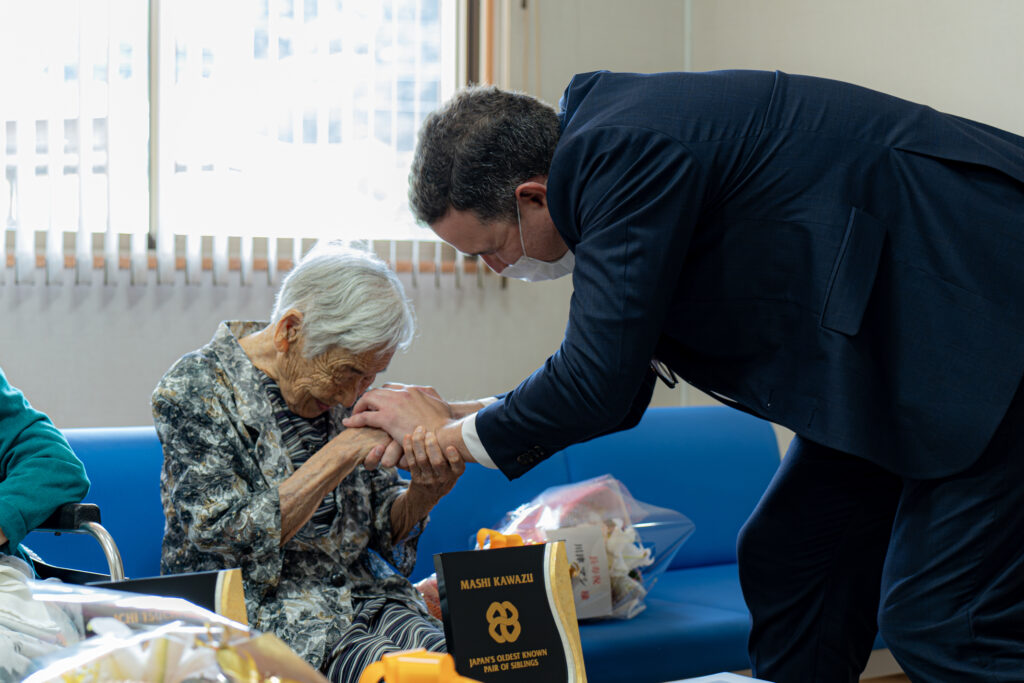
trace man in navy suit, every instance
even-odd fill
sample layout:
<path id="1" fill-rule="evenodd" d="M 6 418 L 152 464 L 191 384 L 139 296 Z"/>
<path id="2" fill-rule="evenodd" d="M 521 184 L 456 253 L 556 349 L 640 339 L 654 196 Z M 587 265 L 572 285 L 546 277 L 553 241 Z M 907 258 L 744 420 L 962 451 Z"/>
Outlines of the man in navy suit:
<path id="1" fill-rule="evenodd" d="M 412 169 L 410 196 L 415 213 L 444 240 L 506 275 L 536 280 L 572 272 L 574 290 L 564 342 L 539 370 L 497 401 L 451 407 L 421 389 L 382 388 L 363 396 L 350 423 L 383 427 L 399 440 L 418 423 L 433 429 L 449 453 L 496 466 L 512 479 L 567 445 L 635 424 L 649 402 L 656 375 L 681 378 L 715 397 L 796 432 L 791 450 L 738 540 L 741 581 L 753 618 L 750 652 L 755 675 L 778 682 L 856 681 L 878 631 L 914 681 L 1024 681 L 1024 235 L 1024 138 L 850 84 L 780 73 L 736 72 L 579 75 L 567 86 L 559 114 L 531 97 L 490 88 L 469 88 L 426 119 Z M 391 449 L 368 459 L 393 465 L 399 454 Z"/>

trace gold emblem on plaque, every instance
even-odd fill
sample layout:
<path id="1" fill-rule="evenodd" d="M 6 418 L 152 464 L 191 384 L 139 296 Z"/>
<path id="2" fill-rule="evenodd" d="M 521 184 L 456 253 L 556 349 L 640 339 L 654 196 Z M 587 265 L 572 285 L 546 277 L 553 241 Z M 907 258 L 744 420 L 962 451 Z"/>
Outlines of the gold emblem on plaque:
<path id="1" fill-rule="evenodd" d="M 487 610 L 486 616 L 488 623 L 488 633 L 496 643 L 511 643 L 517 640 L 521 632 L 521 626 L 518 620 L 518 610 L 510 601 L 499 602 L 495 601 L 490 604 Z"/>

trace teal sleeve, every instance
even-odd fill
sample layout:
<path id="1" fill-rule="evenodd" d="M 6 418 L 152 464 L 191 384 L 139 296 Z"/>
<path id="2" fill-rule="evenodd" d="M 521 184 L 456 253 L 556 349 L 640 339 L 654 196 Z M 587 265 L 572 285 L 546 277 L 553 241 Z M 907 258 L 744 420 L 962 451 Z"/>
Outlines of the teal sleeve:
<path id="1" fill-rule="evenodd" d="M 39 525 L 62 504 L 82 501 L 90 486 L 83 464 L 73 452 L 63 436 L 46 415 L 32 408 L 20 391 L 10 385 L 0 369 L 0 526 L 9 543 L 0 547 L 0 552 L 11 553 L 31 530 Z"/>

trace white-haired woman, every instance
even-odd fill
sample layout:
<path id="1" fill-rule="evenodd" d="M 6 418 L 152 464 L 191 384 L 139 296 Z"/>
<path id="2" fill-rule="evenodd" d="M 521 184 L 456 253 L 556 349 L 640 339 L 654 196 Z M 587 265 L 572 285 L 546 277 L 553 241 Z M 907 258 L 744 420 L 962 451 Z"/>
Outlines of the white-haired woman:
<path id="1" fill-rule="evenodd" d="M 162 572 L 171 573 L 239 567 L 243 573 L 249 622 L 258 630 L 275 633 L 334 681 L 356 680 L 364 667 L 387 652 L 418 647 L 441 652 L 446 647 L 440 622 L 430 617 L 417 591 L 405 577 L 415 564 L 416 541 L 429 511 L 451 488 L 465 467 L 454 450 L 442 454 L 433 435 L 417 430 L 403 445 L 416 456 L 410 462 L 410 482 L 401 480 L 394 469 L 365 470 L 361 460 L 390 441 L 386 433 L 366 428 L 345 429 L 341 422 L 358 397 L 388 365 L 395 351 L 407 347 L 413 334 L 413 315 L 399 280 L 382 261 L 367 253 L 331 245 L 308 254 L 286 277 L 278 293 L 271 322 L 224 322 L 208 344 L 178 360 L 161 380 L 153 395 L 153 416 L 165 452 L 160 493 L 167 521 L 162 554 Z"/>

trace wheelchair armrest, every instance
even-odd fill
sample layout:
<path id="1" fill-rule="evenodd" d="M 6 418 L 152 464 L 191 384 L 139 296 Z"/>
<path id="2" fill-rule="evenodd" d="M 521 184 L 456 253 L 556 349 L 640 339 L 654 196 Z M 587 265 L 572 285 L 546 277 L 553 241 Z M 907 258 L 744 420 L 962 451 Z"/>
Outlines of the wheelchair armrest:
<path id="1" fill-rule="evenodd" d="M 81 529 L 84 523 L 91 522 L 97 524 L 101 523 L 100 509 L 96 504 L 74 503 L 68 503 L 57 508 L 52 515 L 41 524 L 37 529 L 52 531 L 73 531 Z"/>
<path id="2" fill-rule="evenodd" d="M 107 560 L 110 571 L 110 577 L 112 581 L 119 581 L 124 579 L 123 564 L 119 551 L 114 540 L 109 533 L 100 523 L 100 508 L 94 504 L 72 503 L 61 506 L 35 530 L 59 534 L 66 533 L 76 534 L 80 533 L 89 534 L 99 542 Z"/>

